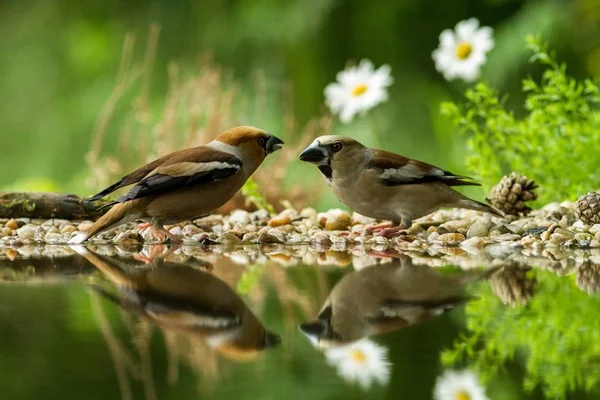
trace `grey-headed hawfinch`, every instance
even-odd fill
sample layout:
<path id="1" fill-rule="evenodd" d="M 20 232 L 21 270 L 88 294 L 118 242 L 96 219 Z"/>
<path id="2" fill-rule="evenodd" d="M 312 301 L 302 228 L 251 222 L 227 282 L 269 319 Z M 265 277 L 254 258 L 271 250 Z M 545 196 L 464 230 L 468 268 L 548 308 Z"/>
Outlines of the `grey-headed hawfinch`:
<path id="1" fill-rule="evenodd" d="M 92 225 L 90 229 L 75 236 L 68 242 L 72 244 L 82 243 L 93 236 L 133 220 L 144 220 L 151 223 L 154 228 L 176 241 L 179 240 L 164 228 L 164 224 L 172 224 L 206 215 L 223 205 L 238 191 L 264 160 L 266 156 L 282 147 L 283 141 L 265 131 L 249 126 L 240 126 L 221 133 L 217 138 L 206 145 L 182 150 L 166 155 L 145 165 L 124 177 L 118 182 L 103 190 L 88 200 L 97 200 L 125 186 L 133 185 L 129 191 L 112 203 L 113 207 Z"/>
<path id="2" fill-rule="evenodd" d="M 479 186 L 467 177 L 457 175 L 429 164 L 386 151 L 369 148 L 350 138 L 341 136 L 328 135 L 319 137 L 299 155 L 300 160 L 315 164 L 319 169 L 336 196 L 341 202 L 357 213 L 373 218 L 391 221 L 399 225 L 393 228 L 384 229 L 381 233 L 386 236 L 411 226 L 414 219 L 427 215 L 441 208 L 463 208 L 486 212 L 499 216 L 505 215 L 499 210 L 483 203 L 468 198 L 453 189 L 454 186 Z"/>

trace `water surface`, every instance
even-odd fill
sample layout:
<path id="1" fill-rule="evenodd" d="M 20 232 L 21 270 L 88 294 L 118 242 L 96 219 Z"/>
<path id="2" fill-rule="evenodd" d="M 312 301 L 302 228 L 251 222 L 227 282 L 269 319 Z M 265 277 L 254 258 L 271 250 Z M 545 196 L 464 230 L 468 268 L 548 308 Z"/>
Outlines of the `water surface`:
<path id="1" fill-rule="evenodd" d="M 598 386 L 600 351 L 598 299 L 594 294 L 600 277 L 595 255 L 583 252 L 562 255 L 495 252 L 473 255 L 452 248 L 438 254 L 356 250 L 341 252 L 305 247 L 262 246 L 175 248 L 152 246 L 141 248 L 95 247 L 68 248 L 47 246 L 0 249 L 0 381 L 4 399 L 186 399 L 209 398 L 289 399 L 434 398 L 435 385 L 450 393 L 453 389 L 443 377 L 456 370 L 469 378 L 492 399 L 599 398 Z"/>

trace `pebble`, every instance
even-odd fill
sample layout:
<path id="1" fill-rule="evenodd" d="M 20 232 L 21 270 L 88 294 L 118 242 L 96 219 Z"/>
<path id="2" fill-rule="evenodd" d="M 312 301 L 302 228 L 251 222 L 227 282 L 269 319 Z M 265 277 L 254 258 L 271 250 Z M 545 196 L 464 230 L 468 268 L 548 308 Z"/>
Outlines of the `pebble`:
<path id="1" fill-rule="evenodd" d="M 275 236 L 265 232 L 264 232 L 260 234 L 259 233 L 257 240 L 258 243 L 283 243 Z"/>
<path id="2" fill-rule="evenodd" d="M 33 238 L 35 235 L 35 231 L 36 227 L 32 225 L 25 225 L 22 227 L 17 229 L 17 235 L 21 238 L 26 239 Z"/>
<path id="3" fill-rule="evenodd" d="M 446 233 L 441 235 L 440 235 L 438 239 L 440 241 L 445 245 L 457 245 L 464 241 L 466 237 L 462 234 L 458 233 Z"/>
<path id="4" fill-rule="evenodd" d="M 466 237 L 469 238 L 479 237 L 483 237 L 487 236 L 489 232 L 488 228 L 488 224 L 480 220 L 477 220 L 468 228 Z"/>
<path id="5" fill-rule="evenodd" d="M 239 237 L 232 233 L 228 232 L 226 232 L 219 236 L 216 240 L 217 243 L 237 243 L 241 241 Z"/>
<path id="6" fill-rule="evenodd" d="M 466 248 L 472 248 L 481 249 L 485 247 L 485 240 L 480 237 L 473 237 L 463 241 L 460 245 L 461 247 Z"/>
<path id="7" fill-rule="evenodd" d="M 19 227 L 18 223 L 14 219 L 10 219 L 5 225 L 5 227 L 11 230 L 17 230 Z"/>

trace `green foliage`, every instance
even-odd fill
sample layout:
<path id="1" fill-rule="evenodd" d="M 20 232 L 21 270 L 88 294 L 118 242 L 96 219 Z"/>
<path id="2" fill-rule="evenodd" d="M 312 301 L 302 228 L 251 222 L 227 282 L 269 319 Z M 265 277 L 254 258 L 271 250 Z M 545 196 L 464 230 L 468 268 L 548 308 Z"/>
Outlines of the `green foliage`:
<path id="1" fill-rule="evenodd" d="M 242 194 L 246 197 L 246 201 L 253 205 L 259 209 L 266 209 L 271 213 L 275 213 L 274 207 L 260 194 L 258 185 L 256 181 L 251 178 L 249 178 L 244 185 L 241 190 Z"/>
<path id="2" fill-rule="evenodd" d="M 566 64 L 559 64 L 555 57 L 539 39 L 529 37 L 527 46 L 534 52 L 531 61 L 546 66 L 539 84 L 531 78 L 523 80 L 522 89 L 526 96 L 524 107 L 526 111 L 522 117 L 515 116 L 513 112 L 506 109 L 504 102 L 493 88 L 482 82 L 465 92 L 467 101 L 463 104 L 447 103 L 442 105 L 442 113 L 450 117 L 461 131 L 470 135 L 468 142 L 470 155 L 467 159 L 468 166 L 488 188 L 498 182 L 502 175 L 514 171 L 522 173 L 533 179 L 541 186 L 540 201 L 545 202 L 576 198 L 583 193 L 600 187 L 600 175 L 597 168 L 597 150 L 600 146 L 600 112 L 597 107 L 600 100 L 600 90 L 597 84 L 588 79 L 579 81 L 566 75 Z"/>
<path id="3" fill-rule="evenodd" d="M 595 389 L 600 379 L 600 324 L 596 312 L 600 306 L 600 298 L 589 296 L 575 286 L 572 277 L 560 277 L 546 271 L 534 270 L 538 283 L 539 290 L 526 306 L 513 308 L 503 305 L 488 287 L 477 292 L 481 299 L 471 303 L 466 308 L 468 333 L 455 342 L 453 348 L 442 353 L 442 361 L 447 367 L 466 363 L 478 372 L 484 382 L 492 381 L 500 372 L 505 363 L 516 357 L 525 359 L 525 378 L 522 386 L 528 392 L 539 386 L 548 398 L 565 398 L 569 393 L 579 389 L 590 391 Z"/>
<path id="4" fill-rule="evenodd" d="M 264 271 L 264 267 L 253 265 L 248 265 L 245 270 L 237 284 L 236 290 L 238 294 L 243 295 L 248 294 L 259 282 L 262 275 Z"/>

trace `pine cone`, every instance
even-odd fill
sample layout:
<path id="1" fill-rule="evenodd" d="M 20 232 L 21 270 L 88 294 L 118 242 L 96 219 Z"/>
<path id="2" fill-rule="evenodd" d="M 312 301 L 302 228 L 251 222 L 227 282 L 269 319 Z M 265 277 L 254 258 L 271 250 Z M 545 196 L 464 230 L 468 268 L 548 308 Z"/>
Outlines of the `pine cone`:
<path id="1" fill-rule="evenodd" d="M 533 296 L 537 279 L 525 276 L 527 272 L 532 268 L 530 267 L 523 268 L 515 264 L 511 264 L 506 266 L 492 276 L 489 281 L 493 291 L 501 300 L 504 304 L 513 306 L 526 304 L 529 299 Z"/>
<path id="2" fill-rule="evenodd" d="M 589 294 L 593 294 L 600 290 L 600 265 L 592 263 L 588 260 L 583 263 L 580 267 L 577 272 L 576 279 L 576 283 L 579 288 Z"/>
<path id="3" fill-rule="evenodd" d="M 590 225 L 599 224 L 600 222 L 600 192 L 590 192 L 578 198 L 576 205 L 576 211 L 578 218 L 586 224 Z"/>
<path id="4" fill-rule="evenodd" d="M 537 195 L 534 191 L 537 187 L 533 180 L 528 180 L 526 176 L 522 175 L 517 176 L 514 171 L 510 175 L 504 176 L 498 184 L 493 187 L 490 197 L 486 199 L 491 205 L 503 211 L 507 214 L 514 215 L 526 215 L 532 210 L 524 202 L 537 200 Z"/>

